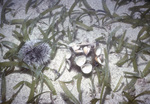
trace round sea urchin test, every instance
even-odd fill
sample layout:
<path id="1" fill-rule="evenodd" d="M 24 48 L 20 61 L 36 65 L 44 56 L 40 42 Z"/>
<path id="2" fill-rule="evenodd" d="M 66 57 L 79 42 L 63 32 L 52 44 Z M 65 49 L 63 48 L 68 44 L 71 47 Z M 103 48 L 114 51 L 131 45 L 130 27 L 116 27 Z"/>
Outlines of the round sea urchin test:
<path id="1" fill-rule="evenodd" d="M 51 50 L 50 46 L 46 43 L 40 43 L 40 40 L 30 40 L 32 41 L 27 41 L 21 48 L 18 53 L 18 57 L 22 60 L 27 64 L 29 65 L 33 65 L 38 66 L 47 64 L 50 60 L 50 54 Z"/>

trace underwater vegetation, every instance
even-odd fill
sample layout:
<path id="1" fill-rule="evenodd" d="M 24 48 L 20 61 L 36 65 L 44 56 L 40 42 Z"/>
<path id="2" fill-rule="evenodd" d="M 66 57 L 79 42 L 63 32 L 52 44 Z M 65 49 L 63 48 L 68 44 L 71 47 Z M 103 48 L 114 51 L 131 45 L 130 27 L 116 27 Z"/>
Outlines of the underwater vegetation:
<path id="1" fill-rule="evenodd" d="M 145 103 L 137 98 L 141 96 L 150 94 L 150 90 L 141 93 L 137 95 L 133 95 L 132 92 L 135 89 L 134 86 L 138 79 L 144 79 L 150 72 L 150 62 L 149 58 L 150 54 L 150 3 L 148 0 L 142 1 L 144 0 L 112 0 L 110 1 L 115 2 L 114 12 L 110 12 L 109 7 L 107 4 L 106 0 L 101 0 L 103 8 L 102 10 L 96 10 L 91 7 L 86 0 L 75 0 L 69 9 L 64 5 L 60 4 L 60 0 L 53 1 L 46 10 L 42 10 L 37 17 L 31 18 L 27 17 L 23 19 L 15 19 L 9 20 L 6 14 L 11 12 L 13 17 L 17 14 L 17 10 L 12 9 L 11 6 L 14 5 L 13 0 L 1 0 L 0 3 L 2 7 L 0 24 L 0 28 L 3 29 L 4 25 L 12 25 L 16 28 L 13 32 L 12 36 L 19 41 L 19 44 L 4 40 L 6 36 L 0 32 L 0 49 L 1 55 L 5 61 L 0 62 L 1 92 L 1 99 L 0 104 L 11 104 L 25 85 L 31 90 L 28 97 L 27 103 L 31 103 L 36 104 L 40 103 L 41 94 L 48 93 L 52 96 L 57 95 L 57 91 L 53 82 L 57 82 L 60 86 L 64 92 L 63 98 L 71 103 L 76 104 L 84 104 L 83 100 L 82 93 L 81 85 L 83 77 L 87 74 L 92 84 L 92 95 L 93 99 L 89 102 L 92 104 L 105 104 L 106 96 L 113 92 L 119 92 L 122 88 L 122 96 L 126 99 L 118 104 L 134 104 Z M 137 38 L 128 42 L 126 38 L 126 31 L 122 34 L 120 36 L 116 36 L 116 32 L 122 27 L 120 25 L 111 31 L 95 39 L 95 43 L 91 45 L 91 44 L 82 45 L 81 43 L 77 43 L 75 48 L 69 45 L 76 40 L 77 34 L 80 29 L 87 32 L 93 31 L 95 27 L 96 28 L 101 29 L 107 31 L 106 26 L 119 22 L 130 24 L 134 28 L 140 27 L 140 30 L 137 34 Z M 134 72 L 124 72 L 124 76 L 120 77 L 120 78 L 114 90 L 111 89 L 111 76 L 109 62 L 111 60 L 109 57 L 112 48 L 114 48 L 114 53 L 121 54 L 122 54 L 122 57 L 116 64 L 119 68 L 125 64 L 129 66 L 133 65 Z M 6 88 L 7 86 L 6 77 L 14 73 L 23 73 L 27 74 L 31 76 L 31 82 L 27 81 L 21 81 L 12 87 L 16 91 L 10 99 L 6 99 Z M 65 48 L 71 51 L 71 56 L 65 56 L 61 64 L 57 70 L 49 68 L 47 64 L 54 59 L 58 49 L 61 49 L 61 47 Z M 59 70 L 67 70 L 67 67 L 70 72 L 73 67 L 68 64 L 73 63 L 82 70 L 77 75 L 73 76 L 71 81 L 67 82 L 59 80 L 60 76 L 63 76 L 63 72 Z M 138 6 L 134 6 L 129 8 L 130 14 L 126 14 L 120 15 L 115 12 L 118 9 L 130 3 L 135 3 L 144 2 L 143 4 Z M 25 12 L 27 15 L 31 8 L 34 9 L 41 5 L 44 0 L 28 0 L 26 5 Z M 76 81 L 77 86 L 78 98 L 76 98 L 66 85 Z M 41 36 L 39 40 L 31 40 L 30 37 L 36 27 L 41 32 Z M 55 78 L 53 80 L 43 73 L 48 70 L 52 70 L 55 74 Z M 95 92 L 94 77 L 97 77 L 98 81 L 98 85 L 100 88 L 100 92 Z M 139 70 L 139 57 L 146 63 L 144 69 Z M 121 85 L 123 77 L 131 80 L 125 85 Z M 90 18 L 90 25 L 84 23 L 84 18 L 86 17 Z M 85 58 L 89 57 L 88 54 L 91 57 L 90 64 L 87 65 Z M 48 27 L 44 29 L 38 25 L 39 23 L 46 24 Z M 91 70 L 87 72 L 83 70 L 85 69 L 86 64 Z M 48 87 L 49 91 L 43 91 L 44 84 Z M 104 44 L 105 48 L 101 50 L 98 44 Z M 99 98 L 95 97 L 93 93 L 99 93 Z M 54 104 L 55 100 L 51 96 L 51 103 Z M 45 23 L 43 19 L 48 19 L 49 23 Z M 95 54 L 91 56 L 90 52 L 95 52 Z M 66 63 L 64 68 L 62 69 L 63 63 Z M 7 52 L 4 52 L 4 48 L 8 50 Z M 78 63 L 79 58 L 83 58 L 81 62 L 81 59 Z M 122 53 L 123 50 L 127 50 L 123 54 Z M 73 60 L 68 58 L 73 57 Z M 77 50 L 80 54 L 78 56 Z M 66 29 L 66 23 L 68 24 Z M 91 46 L 94 45 L 94 48 Z M 71 61 L 75 60 L 75 62 Z"/>

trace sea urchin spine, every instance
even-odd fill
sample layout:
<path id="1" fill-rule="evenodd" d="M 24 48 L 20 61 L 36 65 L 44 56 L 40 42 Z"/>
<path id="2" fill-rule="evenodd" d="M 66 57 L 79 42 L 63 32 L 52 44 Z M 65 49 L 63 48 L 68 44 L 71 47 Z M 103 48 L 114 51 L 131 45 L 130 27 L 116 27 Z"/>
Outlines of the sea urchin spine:
<path id="1" fill-rule="evenodd" d="M 29 40 L 31 41 L 27 41 L 21 48 L 18 53 L 18 57 L 22 60 L 27 64 L 31 66 L 32 65 L 34 65 L 38 67 L 38 66 L 42 65 L 46 65 L 50 60 L 50 55 L 51 49 L 48 43 L 39 42 L 41 41 L 39 40 Z"/>

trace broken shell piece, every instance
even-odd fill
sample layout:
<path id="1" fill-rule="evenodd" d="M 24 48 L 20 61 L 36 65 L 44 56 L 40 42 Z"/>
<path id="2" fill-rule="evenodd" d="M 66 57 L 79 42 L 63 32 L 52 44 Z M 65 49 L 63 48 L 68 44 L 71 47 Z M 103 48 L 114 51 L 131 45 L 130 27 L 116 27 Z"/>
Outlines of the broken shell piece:
<path id="1" fill-rule="evenodd" d="M 75 43 L 69 44 L 69 46 L 75 51 L 79 49 L 81 47 Z"/>
<path id="2" fill-rule="evenodd" d="M 102 63 L 103 63 L 104 59 L 104 55 L 102 53 L 99 57 Z"/>
<path id="3" fill-rule="evenodd" d="M 90 64 L 86 64 L 82 66 L 81 69 L 84 74 L 88 74 L 92 72 L 92 65 Z"/>
<path id="4" fill-rule="evenodd" d="M 83 50 L 75 50 L 74 52 L 77 54 L 83 53 Z"/>
<path id="5" fill-rule="evenodd" d="M 86 56 L 87 55 L 88 55 L 91 49 L 91 46 L 85 46 L 83 49 L 83 50 Z"/>
<path id="6" fill-rule="evenodd" d="M 76 56 L 75 61 L 76 65 L 78 65 L 80 67 L 84 65 L 86 61 L 86 56 L 82 55 L 77 57 Z"/>
<path id="7" fill-rule="evenodd" d="M 69 59 L 70 58 L 72 54 L 70 50 L 67 50 L 66 55 L 66 59 Z"/>
<path id="8" fill-rule="evenodd" d="M 96 56 L 95 59 L 95 61 L 102 65 L 102 61 L 100 56 Z"/>
<path id="9" fill-rule="evenodd" d="M 99 47 L 97 48 L 96 48 L 95 52 L 96 56 L 98 56 L 102 53 L 102 49 Z"/>
<path id="10" fill-rule="evenodd" d="M 70 60 L 66 60 L 66 66 L 67 70 L 70 70 L 71 64 Z"/>

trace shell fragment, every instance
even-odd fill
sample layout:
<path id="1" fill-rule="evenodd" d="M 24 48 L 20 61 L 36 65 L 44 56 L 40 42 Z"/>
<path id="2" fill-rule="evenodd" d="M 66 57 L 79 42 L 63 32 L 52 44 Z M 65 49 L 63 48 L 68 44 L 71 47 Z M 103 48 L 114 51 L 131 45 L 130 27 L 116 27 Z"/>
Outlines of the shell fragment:
<path id="1" fill-rule="evenodd" d="M 69 45 L 74 51 L 79 50 L 80 46 L 75 43 L 71 43 L 73 44 L 69 44 Z"/>
<path id="2" fill-rule="evenodd" d="M 77 57 L 76 56 L 75 61 L 76 65 L 78 65 L 80 67 L 84 65 L 86 61 L 86 56 L 82 55 Z"/>
<path id="3" fill-rule="evenodd" d="M 104 61 L 103 56 L 103 54 L 99 55 L 101 56 L 96 56 L 95 59 L 95 61 L 102 65 L 103 65 L 103 59 Z"/>
<path id="4" fill-rule="evenodd" d="M 82 66 L 81 69 L 84 74 L 88 74 L 92 72 L 92 65 L 90 64 L 86 64 Z"/>
<path id="5" fill-rule="evenodd" d="M 67 70 L 70 70 L 71 64 L 70 60 L 66 60 L 66 66 Z"/>
<path id="6" fill-rule="evenodd" d="M 96 56 L 98 56 L 102 53 L 102 49 L 99 47 L 95 49 L 97 50 L 95 52 Z"/>
<path id="7" fill-rule="evenodd" d="M 67 59 L 71 58 L 72 54 L 70 50 L 67 50 L 66 55 L 66 59 Z"/>
<path id="8" fill-rule="evenodd" d="M 77 54 L 83 53 L 83 50 L 75 50 L 74 52 Z"/>
<path id="9" fill-rule="evenodd" d="M 87 55 L 88 55 L 91 49 L 91 46 L 85 46 L 83 49 L 83 50 L 86 56 Z"/>

